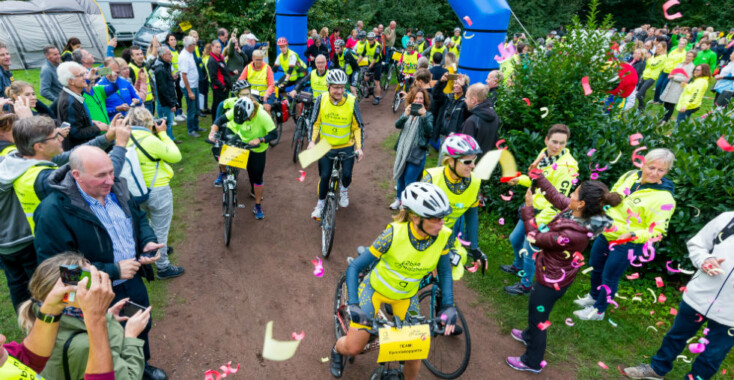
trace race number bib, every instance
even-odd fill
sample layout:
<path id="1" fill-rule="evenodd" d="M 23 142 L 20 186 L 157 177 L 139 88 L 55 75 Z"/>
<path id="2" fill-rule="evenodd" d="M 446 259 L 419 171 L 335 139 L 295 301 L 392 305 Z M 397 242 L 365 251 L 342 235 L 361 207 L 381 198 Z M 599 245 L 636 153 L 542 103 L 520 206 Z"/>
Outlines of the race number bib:
<path id="1" fill-rule="evenodd" d="M 242 149 L 227 145 L 223 145 L 220 155 L 219 162 L 222 165 L 236 167 L 242 169 L 247 169 L 247 165 L 250 151 L 248 150 Z"/>
<path id="2" fill-rule="evenodd" d="M 380 348 L 377 362 L 401 361 L 426 359 L 429 353 L 431 336 L 428 323 L 414 326 L 405 326 L 401 329 L 389 328 L 383 328 L 379 329 L 379 340 Z"/>

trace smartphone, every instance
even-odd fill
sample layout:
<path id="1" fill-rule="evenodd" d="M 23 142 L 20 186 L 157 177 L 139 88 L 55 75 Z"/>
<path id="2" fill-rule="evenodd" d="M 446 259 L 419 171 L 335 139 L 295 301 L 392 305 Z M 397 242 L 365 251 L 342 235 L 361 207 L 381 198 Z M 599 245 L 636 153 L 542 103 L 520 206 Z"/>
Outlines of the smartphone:
<path id="1" fill-rule="evenodd" d="M 449 74 L 451 73 L 447 74 L 447 79 L 450 80 L 455 80 L 459 78 L 459 75 L 457 74 Z"/>
<path id="2" fill-rule="evenodd" d="M 147 308 L 130 301 L 126 301 L 126 303 L 125 303 L 120 311 L 120 316 L 132 317 L 139 311 L 143 311 Z"/>
<path id="3" fill-rule="evenodd" d="M 411 104 L 411 109 L 410 114 L 415 116 L 419 116 L 419 110 L 424 106 L 420 104 Z"/>
<path id="4" fill-rule="evenodd" d="M 65 128 L 70 127 L 70 124 L 67 122 L 62 122 L 60 126 L 60 128 L 63 128 L 61 129 Z"/>
<path id="5" fill-rule="evenodd" d="M 154 122 L 156 126 L 160 126 L 162 123 L 164 119 L 160 118 L 156 118 L 155 120 L 154 118 Z"/>
<path id="6" fill-rule="evenodd" d="M 150 258 L 155 257 L 158 251 L 157 248 L 156 250 L 146 251 L 141 253 L 141 257 L 146 257 Z"/>
<path id="7" fill-rule="evenodd" d="M 111 68 L 109 67 L 102 67 L 97 70 L 97 74 L 101 76 L 111 75 Z"/>
<path id="8" fill-rule="evenodd" d="M 89 271 L 83 269 L 77 265 L 60 265 L 60 276 L 63 283 L 69 285 L 77 285 L 80 280 L 84 278 L 90 279 L 87 284 L 87 289 L 89 289 L 91 285 L 91 275 Z"/>

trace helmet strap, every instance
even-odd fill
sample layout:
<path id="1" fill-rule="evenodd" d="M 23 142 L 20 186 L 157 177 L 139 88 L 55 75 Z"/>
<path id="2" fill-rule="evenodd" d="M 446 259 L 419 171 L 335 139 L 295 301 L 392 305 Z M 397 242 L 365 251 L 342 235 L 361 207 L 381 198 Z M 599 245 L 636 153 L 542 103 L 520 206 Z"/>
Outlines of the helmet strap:
<path id="1" fill-rule="evenodd" d="M 449 165 L 449 167 L 451 171 L 456 177 L 460 179 L 462 178 L 455 169 L 455 168 L 457 164 L 457 159 L 452 157 L 453 161 L 453 165 Z"/>
<path id="2" fill-rule="evenodd" d="M 418 225 L 418 229 L 425 234 L 432 237 L 435 237 L 435 235 L 432 235 L 427 232 L 423 227 L 423 223 L 425 219 L 422 217 L 420 217 L 420 220 Z"/>

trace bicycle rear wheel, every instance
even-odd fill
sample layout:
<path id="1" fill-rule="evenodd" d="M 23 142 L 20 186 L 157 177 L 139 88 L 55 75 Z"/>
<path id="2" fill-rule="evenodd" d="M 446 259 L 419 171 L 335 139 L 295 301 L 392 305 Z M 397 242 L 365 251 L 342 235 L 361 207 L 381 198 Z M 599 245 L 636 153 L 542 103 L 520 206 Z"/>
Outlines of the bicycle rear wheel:
<path id="1" fill-rule="evenodd" d="M 399 87 L 396 90 L 392 107 L 393 113 L 396 113 L 398 110 L 400 106 L 402 99 L 400 96 L 400 92 L 398 91 Z"/>
<path id="2" fill-rule="evenodd" d="M 269 143 L 271 147 L 275 147 L 279 142 L 281 138 L 283 129 L 283 124 L 279 119 L 276 114 L 276 111 L 273 109 L 271 109 L 271 116 L 275 125 L 275 128 L 277 132 L 277 134 L 276 138 Z M 280 102 L 278 104 L 273 106 L 280 106 Z"/>
<path id="3" fill-rule="evenodd" d="M 293 159 L 294 164 L 298 162 L 298 154 L 300 153 L 303 143 L 305 131 L 305 125 L 306 121 L 302 118 L 299 118 L 296 124 L 294 135 L 294 139 L 295 145 L 294 143 Z"/>
<path id="4" fill-rule="evenodd" d="M 333 244 L 335 224 L 336 208 L 336 197 L 333 193 L 328 195 L 324 206 L 322 220 L 321 218 L 322 242 L 322 255 L 325 259 L 329 257 Z"/>
<path id="5" fill-rule="evenodd" d="M 462 375 L 467 368 L 471 353 L 471 343 L 469 331 L 466 321 L 458 306 L 455 306 L 458 315 L 456 328 L 461 328 L 461 333 L 448 336 L 440 335 L 432 335 L 430 349 L 428 358 L 423 360 L 426 367 L 436 376 L 443 379 L 455 379 Z M 432 304 L 432 291 L 429 289 L 421 293 L 419 297 L 420 308 L 424 314 L 431 314 L 427 317 L 433 319 L 437 318 L 437 314 L 440 306 L 440 294 L 436 295 L 435 304 Z"/>
<path id="6" fill-rule="evenodd" d="M 234 199 L 234 189 L 226 189 L 223 193 L 223 202 L 224 224 L 224 232 L 225 246 L 229 245 L 231 237 L 231 231 L 232 221 L 234 217 L 235 208 Z"/>
<path id="7" fill-rule="evenodd" d="M 350 320 L 351 322 L 350 316 L 347 310 L 348 300 L 346 281 L 346 272 L 343 273 L 338 281 L 334 298 L 334 327 L 335 335 L 337 340 L 346 335 L 349 328 Z"/>

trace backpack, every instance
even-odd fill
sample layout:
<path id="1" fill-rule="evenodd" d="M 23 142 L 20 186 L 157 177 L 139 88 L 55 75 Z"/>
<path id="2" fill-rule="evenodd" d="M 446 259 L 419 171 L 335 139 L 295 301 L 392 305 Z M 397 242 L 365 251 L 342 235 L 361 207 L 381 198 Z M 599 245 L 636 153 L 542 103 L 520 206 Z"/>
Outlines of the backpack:
<path id="1" fill-rule="evenodd" d="M 138 204 L 141 204 L 147 201 L 150 195 L 150 192 L 155 183 L 158 174 L 160 159 L 155 159 L 149 155 L 149 153 L 143 149 L 138 140 L 131 134 L 130 137 L 134 144 L 127 148 L 124 164 L 119 177 L 126 180 L 128 190 Z M 139 150 L 151 161 L 156 162 L 156 171 L 152 181 L 150 187 L 146 189 L 137 151 Z M 148 137 L 146 135 L 141 141 Z"/>

